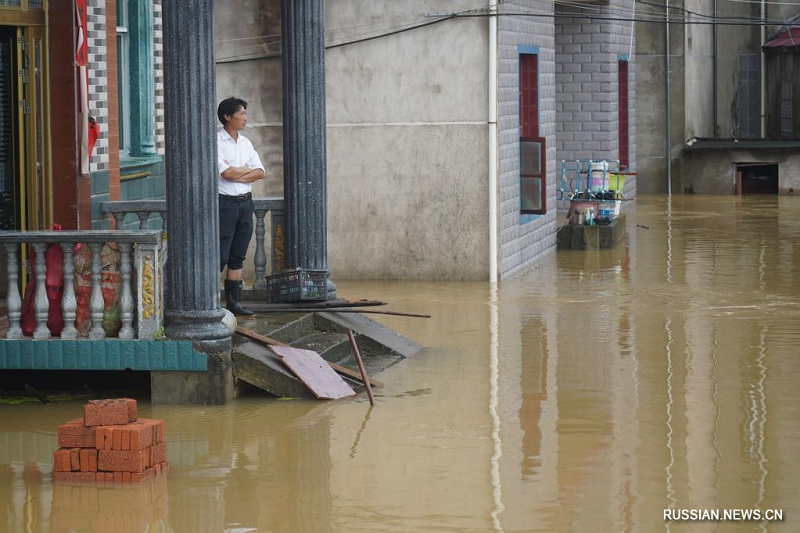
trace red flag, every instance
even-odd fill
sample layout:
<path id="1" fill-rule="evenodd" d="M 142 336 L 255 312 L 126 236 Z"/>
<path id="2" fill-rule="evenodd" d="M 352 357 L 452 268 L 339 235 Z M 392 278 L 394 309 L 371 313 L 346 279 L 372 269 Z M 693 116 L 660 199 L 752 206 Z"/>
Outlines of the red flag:
<path id="1" fill-rule="evenodd" d="M 88 35 L 87 26 L 87 11 L 86 0 L 75 0 L 76 4 L 76 10 L 78 37 L 78 43 L 76 57 L 76 62 L 78 66 L 87 66 L 88 58 L 87 40 L 86 36 Z"/>

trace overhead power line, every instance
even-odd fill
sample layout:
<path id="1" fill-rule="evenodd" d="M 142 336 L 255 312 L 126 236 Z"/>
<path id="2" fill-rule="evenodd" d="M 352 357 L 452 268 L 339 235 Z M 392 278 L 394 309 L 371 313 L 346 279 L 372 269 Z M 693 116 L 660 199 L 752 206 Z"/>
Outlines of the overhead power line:
<path id="1" fill-rule="evenodd" d="M 409 25 L 381 33 L 328 45 L 324 49 L 329 50 L 376 40 L 435 25 L 459 18 L 484 18 L 492 16 L 507 17 L 561 19 L 578 19 L 605 22 L 633 22 L 665 24 L 680 26 L 705 25 L 736 26 L 769 26 L 800 27 L 800 21 L 794 22 L 739 18 L 729 17 L 717 18 L 689 11 L 682 8 L 674 8 L 691 15 L 699 17 L 703 20 L 691 19 L 680 19 L 657 14 L 650 12 L 645 12 L 645 16 L 626 16 L 606 15 L 601 13 L 571 12 L 502 12 L 491 14 L 482 9 L 476 9 L 444 14 L 427 22 Z M 218 63 L 229 63 L 278 57 L 280 53 L 270 54 L 251 54 L 222 58 Z M 641 3 L 657 7 L 667 7 L 662 4 L 637 0 Z M 750 2 L 752 0 L 727 0 L 731 1 Z"/>

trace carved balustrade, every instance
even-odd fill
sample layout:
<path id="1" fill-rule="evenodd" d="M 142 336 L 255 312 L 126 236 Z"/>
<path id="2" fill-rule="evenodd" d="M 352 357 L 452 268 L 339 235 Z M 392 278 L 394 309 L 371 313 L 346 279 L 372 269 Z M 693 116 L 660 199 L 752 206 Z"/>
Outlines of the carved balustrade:
<path id="1" fill-rule="evenodd" d="M 256 222 L 255 227 L 256 249 L 253 257 L 255 277 L 253 288 L 258 289 L 266 289 L 265 277 L 267 273 L 266 216 L 270 214 L 271 238 L 270 242 L 271 258 L 271 272 L 279 272 L 285 268 L 284 251 L 284 199 L 280 197 L 262 197 L 253 199 Z M 146 228 L 148 221 L 153 214 L 158 214 L 164 223 L 166 222 L 166 200 L 141 200 L 139 201 L 121 201 L 103 202 L 100 206 L 100 211 L 114 219 L 117 229 L 122 227 L 127 215 L 137 215 L 141 229 Z"/>
<path id="2" fill-rule="evenodd" d="M 21 324 L 22 301 L 20 287 L 20 267 L 22 254 L 29 254 L 32 249 L 36 256 L 34 272 L 27 272 L 29 281 L 36 280 L 33 304 L 36 327 L 32 338 L 42 340 L 52 338 L 47 325 L 50 305 L 47 294 L 47 274 L 46 249 L 52 244 L 59 245 L 63 253 L 63 293 L 61 304 L 64 326 L 60 334 L 61 339 L 75 339 L 79 337 L 76 320 L 78 306 L 74 278 L 74 252 L 77 244 L 82 243 L 91 250 L 91 292 L 89 304 L 90 317 L 89 338 L 95 340 L 106 339 L 103 323 L 105 304 L 102 285 L 103 267 L 101 263 L 101 253 L 105 243 L 114 243 L 120 255 L 119 268 L 121 283 L 118 297 L 121 325 L 118 338 L 123 340 L 138 339 L 153 339 L 163 324 L 163 291 L 162 272 L 166 251 L 161 230 L 135 230 L 131 231 L 96 230 L 92 231 L 0 231 L 0 244 L 6 255 L 7 283 L 6 307 L 8 318 L 7 339 L 23 339 Z"/>

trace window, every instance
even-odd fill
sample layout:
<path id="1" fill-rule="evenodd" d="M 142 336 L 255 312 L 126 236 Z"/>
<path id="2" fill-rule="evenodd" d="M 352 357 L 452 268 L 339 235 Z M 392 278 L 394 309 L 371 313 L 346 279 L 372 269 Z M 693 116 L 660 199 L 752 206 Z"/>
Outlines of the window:
<path id="1" fill-rule="evenodd" d="M 629 136 L 629 106 L 628 100 L 629 90 L 628 79 L 629 65 L 628 61 L 619 60 L 618 81 L 619 137 L 619 158 L 621 168 L 628 168 L 630 163 Z"/>
<path id="2" fill-rule="evenodd" d="M 760 136 L 760 115 L 758 54 L 739 54 L 739 61 L 738 117 L 738 137 L 745 138 L 755 138 Z"/>
<path id="3" fill-rule="evenodd" d="M 781 137 L 791 137 L 793 132 L 793 108 L 792 85 L 792 80 L 784 80 L 781 82 L 780 111 L 780 133 Z"/>
<path id="4" fill-rule="evenodd" d="M 546 214 L 546 144 L 545 139 L 539 137 L 539 103 L 538 54 L 520 54 L 520 61 L 520 200 L 520 214 Z"/>
<path id="5" fill-rule="evenodd" d="M 130 150 L 130 105 L 129 88 L 130 82 L 129 45 L 130 37 L 128 29 L 128 0 L 117 0 L 117 41 L 118 67 L 118 103 L 119 125 L 119 145 L 121 154 L 127 154 Z"/>

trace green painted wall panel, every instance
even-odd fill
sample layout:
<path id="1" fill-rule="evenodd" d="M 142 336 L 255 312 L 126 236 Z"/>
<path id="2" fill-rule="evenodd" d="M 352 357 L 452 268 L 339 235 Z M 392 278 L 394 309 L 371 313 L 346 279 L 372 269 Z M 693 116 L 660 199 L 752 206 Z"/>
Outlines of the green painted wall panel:
<path id="1" fill-rule="evenodd" d="M 24 344 L 20 347 L 22 348 L 21 359 L 21 368 L 27 369 L 31 369 L 35 368 L 34 356 L 35 352 L 34 350 L 34 346 L 30 344 Z"/>
<path id="2" fill-rule="evenodd" d="M 63 369 L 63 357 L 64 347 L 63 343 L 56 343 L 50 348 L 49 353 L 49 364 L 51 368 L 56 369 Z"/>
<path id="3" fill-rule="evenodd" d="M 127 368 L 144 371 L 207 371 L 207 356 L 194 350 L 190 341 L 122 341 L 115 339 L 97 341 L 89 340 L 76 340 L 70 341 L 57 339 L 37 341 L 30 339 L 22 340 L 0 340 L 0 369 L 82 370 L 123 370 Z"/>
<path id="4" fill-rule="evenodd" d="M 82 342 L 78 343 L 78 369 L 85 369 L 87 370 L 92 368 L 92 362 L 91 358 L 92 348 L 92 341 L 87 340 Z"/>

